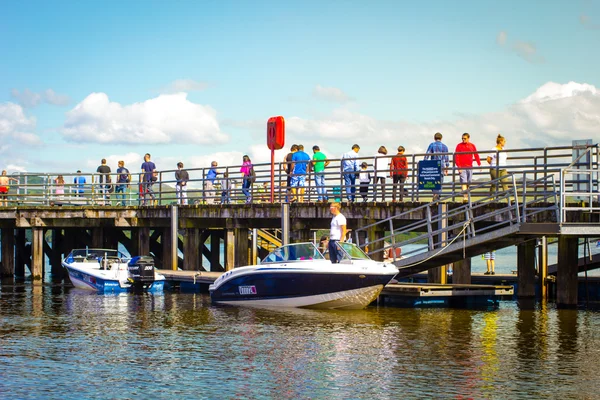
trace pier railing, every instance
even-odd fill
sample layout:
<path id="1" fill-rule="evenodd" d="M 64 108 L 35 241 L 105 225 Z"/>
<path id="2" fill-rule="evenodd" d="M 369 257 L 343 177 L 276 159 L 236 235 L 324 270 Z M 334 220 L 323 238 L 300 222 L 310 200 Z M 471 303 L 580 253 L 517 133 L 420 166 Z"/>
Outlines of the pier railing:
<path id="1" fill-rule="evenodd" d="M 132 172 L 132 182 L 123 186 L 123 193 L 118 192 L 118 174 L 110 173 L 111 184 L 105 184 L 102 174 L 89 172 L 80 174 L 62 173 L 65 184 L 56 183 L 57 173 L 17 173 L 11 175 L 8 205 L 48 205 L 55 204 L 78 205 L 114 205 L 135 206 L 144 204 L 144 187 L 141 182 L 142 174 Z M 525 182 L 536 182 L 543 178 L 547 186 L 550 175 L 560 181 L 565 203 L 572 200 L 592 202 L 599 186 L 598 166 L 599 162 L 599 146 L 595 144 L 586 148 L 586 157 L 574 158 L 577 148 L 570 146 L 518 149 L 507 149 L 508 163 L 505 168 L 509 174 L 515 174 Z M 227 199 L 234 203 L 243 203 L 246 199 L 242 191 L 243 176 L 240 172 L 241 164 L 217 167 L 219 174 L 213 183 L 207 177 L 210 168 L 199 168 L 187 169 L 191 179 L 187 185 L 187 204 L 218 204 Z M 330 163 L 323 172 L 326 196 L 331 201 L 346 201 L 353 188 L 356 201 L 362 201 L 358 176 L 353 187 L 345 184 L 341 159 L 329 158 Z M 423 202 L 432 200 L 431 190 L 418 190 L 418 164 L 427 154 L 406 154 L 408 165 L 404 186 L 403 201 Z M 146 205 L 167 205 L 177 202 L 175 170 L 160 170 L 152 187 L 156 201 L 149 201 L 150 196 L 146 194 Z M 253 164 L 256 174 L 255 181 L 250 188 L 253 203 L 270 201 L 271 163 Z M 473 168 L 473 183 L 482 189 L 469 191 L 472 198 L 483 198 L 487 197 L 484 182 L 490 182 L 490 167 L 485 160 L 492 151 L 479 151 L 483 166 Z M 292 196 L 287 185 L 288 176 L 285 172 L 286 162 L 277 162 L 274 168 L 274 202 L 290 201 Z M 456 167 L 450 160 L 450 167 L 446 169 L 441 194 L 448 201 L 459 199 L 461 188 Z M 386 185 L 374 184 L 372 178 L 368 185 L 367 201 L 392 201 L 392 189 L 390 172 L 386 170 Z M 305 194 L 298 199 L 315 203 L 319 197 L 313 171 L 306 175 Z M 372 177 L 377 173 L 373 156 L 357 154 L 357 163 L 367 162 Z M 581 183 L 587 183 L 591 191 L 585 196 L 581 195 Z M 222 196 L 224 187 L 231 187 L 226 196 Z M 394 155 L 383 156 L 389 162 Z M 78 183 L 81 177 L 85 178 L 85 183 Z M 451 161 L 454 154 L 446 153 Z M 215 188 L 210 189 L 211 182 Z"/>

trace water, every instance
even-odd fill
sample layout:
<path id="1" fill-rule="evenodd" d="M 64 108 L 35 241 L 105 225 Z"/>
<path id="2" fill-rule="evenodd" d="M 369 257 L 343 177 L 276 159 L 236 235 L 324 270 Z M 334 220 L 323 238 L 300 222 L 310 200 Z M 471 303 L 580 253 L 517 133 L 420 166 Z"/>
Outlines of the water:
<path id="1" fill-rule="evenodd" d="M 360 311 L 272 310 L 213 306 L 204 294 L 125 295 L 111 296 L 86 293 L 60 285 L 35 286 L 3 284 L 0 294 L 0 397 L 13 399 L 150 398 L 279 398 L 289 399 L 322 398 L 334 399 L 463 398 L 489 399 L 572 398 L 599 398 L 597 389 L 600 372 L 600 313 L 592 311 L 558 310 L 549 305 L 539 305 L 534 309 L 519 309 L 517 302 L 502 302 L 496 311 L 433 309 L 370 308 Z"/>

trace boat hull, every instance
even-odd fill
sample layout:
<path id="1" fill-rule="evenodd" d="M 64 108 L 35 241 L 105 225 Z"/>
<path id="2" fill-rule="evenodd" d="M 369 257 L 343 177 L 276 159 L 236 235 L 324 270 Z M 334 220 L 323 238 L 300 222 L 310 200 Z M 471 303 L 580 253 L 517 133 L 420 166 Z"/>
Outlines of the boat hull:
<path id="1" fill-rule="evenodd" d="M 259 306 L 316 308 L 329 309 L 360 309 L 364 308 L 377 298 L 383 288 L 394 276 L 395 272 L 384 274 L 345 273 L 323 272 L 299 269 L 295 271 L 255 271 L 231 279 L 211 290 L 211 298 L 213 302 L 222 304 Z"/>
<path id="2" fill-rule="evenodd" d="M 102 271 L 98 270 L 88 271 L 74 267 L 65 265 L 66 268 L 73 286 L 79 289 L 94 291 L 101 293 L 118 293 L 135 291 L 137 288 L 128 282 L 103 276 Z M 154 293 L 162 292 L 164 288 L 164 280 L 157 280 L 142 290 Z"/>

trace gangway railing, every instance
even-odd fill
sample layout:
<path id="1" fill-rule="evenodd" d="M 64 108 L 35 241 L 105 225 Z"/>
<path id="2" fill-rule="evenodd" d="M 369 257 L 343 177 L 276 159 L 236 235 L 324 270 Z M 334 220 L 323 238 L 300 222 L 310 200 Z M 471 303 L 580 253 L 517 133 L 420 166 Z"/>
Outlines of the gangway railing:
<path id="1" fill-rule="evenodd" d="M 393 262 L 397 261 L 395 248 L 402 248 L 402 259 L 429 251 L 432 257 L 460 238 L 464 246 L 469 246 L 468 240 L 492 232 L 500 234 L 500 230 L 514 233 L 520 224 L 530 221 L 537 214 L 550 211 L 555 223 L 558 219 L 558 196 L 556 184 L 552 175 L 533 180 L 527 180 L 526 175 L 510 174 L 510 175 L 472 186 L 466 191 L 459 194 L 468 196 L 468 201 L 463 205 L 451 208 L 446 204 L 454 195 L 443 197 L 438 200 L 355 230 L 355 239 L 359 246 L 364 249 L 368 246 L 370 255 L 391 250 Z M 509 183 L 507 190 L 496 191 L 484 196 L 481 192 L 497 186 L 501 181 Z M 369 242 L 368 233 L 373 227 L 388 233 Z M 405 248 L 411 244 L 427 244 L 413 249 Z M 415 215 L 425 215 L 423 219 L 414 220 Z M 478 197 L 474 198 L 472 193 L 479 193 Z M 387 242 L 391 244 L 387 247 L 383 244 Z"/>

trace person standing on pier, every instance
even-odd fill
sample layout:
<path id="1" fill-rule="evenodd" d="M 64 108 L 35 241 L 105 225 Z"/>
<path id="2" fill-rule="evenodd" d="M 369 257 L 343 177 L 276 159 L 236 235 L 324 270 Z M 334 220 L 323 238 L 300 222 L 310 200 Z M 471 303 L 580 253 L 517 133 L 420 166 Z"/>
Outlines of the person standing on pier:
<path id="1" fill-rule="evenodd" d="M 462 142 L 456 146 L 454 157 L 454 161 L 459 173 L 461 185 L 463 193 L 463 203 L 467 203 L 469 198 L 468 193 L 468 187 L 472 180 L 473 173 L 472 168 L 474 159 L 477 162 L 478 166 L 481 166 L 480 158 L 476 146 L 472 143 L 470 143 L 470 133 L 463 133 L 462 138 Z"/>
<path id="2" fill-rule="evenodd" d="M 255 179 L 255 174 L 254 170 L 253 165 L 248 155 L 243 155 L 243 163 L 240 169 L 243 177 L 242 191 L 246 197 L 246 204 L 252 203 L 251 186 Z"/>
<path id="3" fill-rule="evenodd" d="M 487 271 L 483 274 L 488 275 L 495 275 L 495 251 L 491 251 L 484 254 L 484 258 L 486 261 L 486 265 Z"/>
<path id="4" fill-rule="evenodd" d="M 101 161 L 101 165 L 98 167 L 96 172 L 99 173 L 97 183 L 99 183 L 98 190 L 99 195 L 101 200 L 99 203 L 101 205 L 106 205 L 110 204 L 110 200 L 109 188 L 111 181 L 110 172 L 111 174 L 111 169 L 106 163 L 106 159 L 103 158 Z"/>
<path id="5" fill-rule="evenodd" d="M 444 176 L 448 174 L 449 165 L 449 155 L 448 157 L 449 150 L 447 146 L 441 141 L 443 137 L 441 133 L 437 132 L 434 136 L 434 142 L 430 143 L 426 151 L 427 155 L 423 158 L 426 160 L 441 160 L 442 173 L 440 183 L 443 184 Z M 433 202 L 439 199 L 441 191 L 433 190 Z"/>
<path id="6" fill-rule="evenodd" d="M 217 166 L 218 165 L 216 161 L 211 161 L 211 167 L 208 172 L 206 176 L 205 187 L 205 192 L 208 205 L 209 204 L 217 204 L 216 193 L 214 187 L 215 181 L 218 175 Z"/>
<path id="7" fill-rule="evenodd" d="M 318 196 L 318 202 L 328 202 L 328 198 L 327 193 L 325 182 L 325 174 L 324 169 L 328 166 L 330 162 L 327 158 L 325 154 L 321 152 L 319 146 L 315 145 L 312 149 L 313 149 L 312 167 L 314 172 L 314 176 L 315 184 Z"/>
<path id="8" fill-rule="evenodd" d="M 375 170 L 374 174 L 373 187 L 374 190 L 373 195 L 373 201 L 376 202 L 377 200 L 377 188 L 379 184 L 381 188 L 382 202 L 385 202 L 385 184 L 386 178 L 390 170 L 388 166 L 389 166 L 389 159 L 387 156 L 387 150 L 385 146 L 380 146 L 378 150 L 378 154 L 374 158 L 374 166 Z"/>
<path id="9" fill-rule="evenodd" d="M 337 246 L 337 242 L 343 242 L 346 237 L 347 232 L 346 227 L 347 222 L 345 216 L 341 212 L 341 207 L 340 203 L 335 202 L 330 204 L 330 211 L 333 216 L 330 227 L 330 233 L 328 247 L 331 263 L 340 263 L 342 256 L 341 252 Z"/>
<path id="10" fill-rule="evenodd" d="M 287 175 L 286 186 L 287 193 L 286 200 L 287 202 L 291 202 L 293 198 L 292 195 L 292 190 L 291 181 L 293 172 L 292 167 L 292 158 L 294 153 L 298 151 L 298 146 L 295 144 L 293 144 L 290 149 L 290 153 L 287 154 L 284 158 L 284 162 L 283 166 L 285 171 Z"/>
<path id="11" fill-rule="evenodd" d="M 157 181 L 156 170 L 156 166 L 151 160 L 151 155 L 147 152 L 144 157 L 144 162 L 141 167 L 142 173 L 142 206 L 147 204 L 146 196 L 149 195 L 151 199 L 153 204 L 155 200 L 155 195 L 152 187 L 155 181 Z"/>
<path id="12" fill-rule="evenodd" d="M 131 176 L 129 171 L 124 165 L 124 160 L 118 161 L 117 177 L 117 181 L 115 189 L 115 196 L 117 200 L 117 205 L 126 206 L 126 198 L 127 188 L 131 180 Z"/>
<path id="13" fill-rule="evenodd" d="M 367 202 L 368 198 L 368 194 L 371 177 L 370 173 L 367 169 L 368 165 L 367 162 L 361 162 L 361 169 L 359 173 L 359 192 L 363 199 L 363 202 Z"/>
<path id="14" fill-rule="evenodd" d="M 354 202 L 356 189 L 355 184 L 357 174 L 360 169 L 357 158 L 357 154 L 361 148 L 358 144 L 354 144 L 349 152 L 343 154 L 341 163 L 344 180 L 345 189 L 347 196 L 348 202 Z"/>
<path id="15" fill-rule="evenodd" d="M 64 195 L 65 181 L 63 175 L 58 175 L 56 179 L 54 180 L 55 186 L 55 194 L 57 195 L 57 199 L 59 200 L 63 200 L 64 199 Z"/>
<path id="16" fill-rule="evenodd" d="M 175 171 L 176 185 L 176 194 L 178 205 L 188 205 L 187 198 L 187 183 L 189 180 L 189 175 L 187 171 L 183 169 L 184 165 L 182 162 L 178 162 L 177 165 L 178 169 Z"/>
<path id="17" fill-rule="evenodd" d="M 10 182 L 13 181 L 18 183 L 18 180 L 14 178 L 10 177 L 7 176 L 7 171 L 3 170 L 1 175 L 0 178 L 0 202 L 3 206 L 7 206 L 8 204 L 8 195 Z"/>
<path id="18" fill-rule="evenodd" d="M 74 177 L 73 182 L 75 186 L 75 189 L 76 197 L 83 197 L 85 185 L 86 183 L 86 179 L 85 177 L 81 175 L 81 170 L 77 170 L 77 176 Z"/>
<path id="19" fill-rule="evenodd" d="M 496 140 L 496 146 L 492 149 L 492 153 L 487 156 L 486 160 L 490 166 L 490 174 L 491 180 L 502 178 L 508 174 L 506 169 L 507 161 L 507 153 L 503 151 L 507 140 L 499 133 Z M 508 190 L 507 179 L 500 179 L 500 184 L 504 192 Z M 490 194 L 498 190 L 498 183 L 494 183 L 490 189 Z"/>
<path id="20" fill-rule="evenodd" d="M 406 157 L 404 154 L 405 150 L 404 146 L 399 146 L 397 150 L 397 154 L 392 157 L 391 164 L 390 173 L 393 181 L 392 194 L 392 201 L 395 202 L 398 194 L 399 201 L 402 202 L 404 195 L 404 184 L 406 180 L 408 173 L 408 165 Z"/>
<path id="21" fill-rule="evenodd" d="M 291 168 L 293 173 L 291 178 L 292 194 L 292 201 L 304 202 L 304 195 L 306 183 L 306 178 L 311 164 L 309 155 L 304 150 L 304 146 L 300 144 L 297 151 L 292 155 L 292 164 Z"/>

